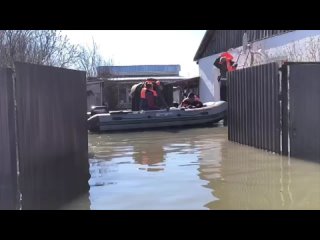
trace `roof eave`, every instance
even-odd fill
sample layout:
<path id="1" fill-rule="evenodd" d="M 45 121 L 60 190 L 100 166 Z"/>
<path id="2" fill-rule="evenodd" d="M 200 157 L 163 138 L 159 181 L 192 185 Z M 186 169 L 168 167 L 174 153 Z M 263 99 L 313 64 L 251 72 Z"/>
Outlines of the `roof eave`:
<path id="1" fill-rule="evenodd" d="M 207 30 L 204 36 L 196 53 L 193 60 L 196 61 L 198 61 L 200 58 L 203 52 L 204 51 L 208 41 L 210 40 L 212 35 L 213 35 L 214 31 L 215 30 Z"/>

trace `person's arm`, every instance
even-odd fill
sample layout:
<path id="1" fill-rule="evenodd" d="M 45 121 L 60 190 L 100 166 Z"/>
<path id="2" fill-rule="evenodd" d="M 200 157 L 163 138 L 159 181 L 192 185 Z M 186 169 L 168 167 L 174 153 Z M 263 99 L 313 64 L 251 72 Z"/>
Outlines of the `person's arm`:
<path id="1" fill-rule="evenodd" d="M 233 67 L 233 70 L 237 70 L 236 69 L 238 65 L 238 64 L 233 61 L 230 62 L 232 67 Z"/>
<path id="2" fill-rule="evenodd" d="M 219 69 L 221 69 L 220 58 L 219 56 L 215 61 L 213 65 Z"/>
<path id="3" fill-rule="evenodd" d="M 188 99 L 184 99 L 181 103 L 179 107 L 187 107 L 189 104 L 190 103 L 186 100 Z"/>

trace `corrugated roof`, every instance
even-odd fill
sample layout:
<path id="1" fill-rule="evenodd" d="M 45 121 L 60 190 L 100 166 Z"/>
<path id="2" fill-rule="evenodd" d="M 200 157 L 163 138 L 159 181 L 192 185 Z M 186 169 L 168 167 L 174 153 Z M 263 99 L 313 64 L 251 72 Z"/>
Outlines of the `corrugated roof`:
<path id="1" fill-rule="evenodd" d="M 194 58 L 194 62 L 202 58 L 218 53 L 226 51 L 231 48 L 241 47 L 244 33 L 247 33 L 248 38 L 248 42 L 253 42 L 268 38 L 289 32 L 294 30 L 208 30 L 205 34 L 197 51 Z"/>
<path id="2" fill-rule="evenodd" d="M 188 79 L 185 77 L 175 76 L 171 76 L 165 77 L 161 76 L 163 77 L 131 77 L 115 78 L 108 78 L 108 80 L 113 81 L 124 81 L 131 80 L 133 81 L 140 80 L 138 81 L 143 80 L 147 80 L 149 78 L 153 78 L 157 80 L 179 80 Z"/>
<path id="3" fill-rule="evenodd" d="M 105 79 L 101 78 L 100 79 L 105 81 L 107 83 L 119 83 L 123 84 L 128 83 L 136 83 L 146 81 L 146 80 L 151 77 L 126 77 L 122 78 L 112 78 L 114 79 L 106 78 Z M 181 81 L 189 79 L 189 78 L 177 76 L 177 77 L 172 76 L 170 77 L 155 77 L 154 79 L 158 80 L 161 82 L 168 83 L 172 83 L 177 81 Z"/>
<path id="4" fill-rule="evenodd" d="M 145 77 L 154 76 L 179 76 L 179 73 L 181 69 L 180 65 L 134 65 L 130 66 L 98 66 L 97 68 L 98 76 L 103 77 L 104 77 L 104 75 L 110 76 L 115 78 L 117 77 L 121 78 L 122 77 L 137 77 L 141 76 Z"/>

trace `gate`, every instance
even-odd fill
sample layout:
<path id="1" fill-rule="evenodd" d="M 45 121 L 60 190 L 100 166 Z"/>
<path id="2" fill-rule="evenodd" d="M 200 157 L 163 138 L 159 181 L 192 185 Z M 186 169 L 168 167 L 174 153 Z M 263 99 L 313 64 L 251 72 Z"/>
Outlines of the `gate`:
<path id="1" fill-rule="evenodd" d="M 282 65 L 278 63 L 271 63 L 235 71 L 228 74 L 228 102 L 229 106 L 228 139 L 232 141 L 281 154 L 311 160 L 320 161 L 320 108 L 318 105 L 320 102 L 320 63 L 299 63 L 289 62 Z"/>
<path id="2" fill-rule="evenodd" d="M 298 64 L 292 63 L 287 65 L 288 79 L 289 83 L 288 87 L 289 113 L 289 137 L 290 143 L 289 148 L 290 156 L 312 160 L 320 161 L 320 82 L 320 64 L 316 63 L 300 63 Z"/>
<path id="3" fill-rule="evenodd" d="M 278 75 L 278 64 L 274 63 L 267 64 L 235 71 L 228 74 L 228 82 L 227 86 L 228 90 L 228 99 L 229 107 L 228 113 L 229 117 L 228 128 L 228 139 L 239 143 L 274 152 L 279 153 L 281 149 L 280 144 L 280 101 L 279 97 L 280 85 Z"/>

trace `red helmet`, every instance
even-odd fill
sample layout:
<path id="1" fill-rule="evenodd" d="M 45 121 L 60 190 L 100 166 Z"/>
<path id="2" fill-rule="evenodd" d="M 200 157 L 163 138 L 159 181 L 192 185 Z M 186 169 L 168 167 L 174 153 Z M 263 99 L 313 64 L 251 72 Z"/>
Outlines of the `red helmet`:
<path id="1" fill-rule="evenodd" d="M 228 60 L 232 60 L 233 58 L 233 57 L 230 53 L 226 52 L 224 53 L 222 53 L 221 56 L 222 57 L 226 58 Z"/>

